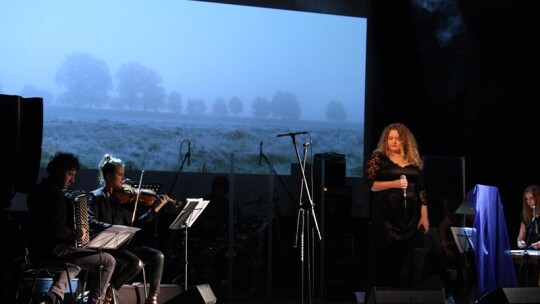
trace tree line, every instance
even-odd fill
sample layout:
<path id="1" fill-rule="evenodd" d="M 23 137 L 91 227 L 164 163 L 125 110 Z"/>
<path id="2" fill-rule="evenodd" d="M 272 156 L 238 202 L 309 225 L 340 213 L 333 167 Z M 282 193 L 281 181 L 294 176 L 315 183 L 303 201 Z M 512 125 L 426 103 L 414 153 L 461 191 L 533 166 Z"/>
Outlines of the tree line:
<path id="1" fill-rule="evenodd" d="M 135 111 L 162 111 L 166 109 L 175 114 L 203 115 L 208 113 L 218 116 L 240 115 L 245 111 L 244 102 L 237 97 L 233 97 L 229 100 L 220 97 L 213 101 L 208 108 L 205 100 L 198 98 L 189 98 L 184 101 L 181 94 L 174 90 L 168 93 L 164 90 L 162 77 L 154 70 L 135 62 L 123 63 L 114 74 L 116 80 L 114 83 L 108 64 L 104 61 L 85 53 L 70 53 L 55 74 L 55 82 L 64 90 L 56 97 L 56 104 L 67 105 L 79 108 L 102 108 L 107 107 Z M 255 97 L 251 102 L 252 116 L 259 118 L 274 118 L 295 120 L 299 119 L 301 112 L 300 104 L 295 94 L 291 92 L 277 91 L 271 99 L 260 96 Z M 341 101 L 330 100 L 327 104 L 325 118 L 332 121 L 346 121 L 347 114 Z M 21 92 L 21 96 L 39 96 L 45 99 L 54 100 L 52 93 L 27 85 Z"/>

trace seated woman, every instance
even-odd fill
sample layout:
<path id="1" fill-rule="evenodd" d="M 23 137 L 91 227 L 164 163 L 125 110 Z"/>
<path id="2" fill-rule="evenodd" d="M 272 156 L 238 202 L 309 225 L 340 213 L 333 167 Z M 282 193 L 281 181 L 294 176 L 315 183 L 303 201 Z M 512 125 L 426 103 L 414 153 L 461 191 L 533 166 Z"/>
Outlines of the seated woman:
<path id="1" fill-rule="evenodd" d="M 99 165 L 100 171 L 99 181 L 101 187 L 89 193 L 88 202 L 90 228 L 94 231 L 100 231 L 112 225 L 120 225 L 141 227 L 153 220 L 162 207 L 170 201 L 167 195 L 156 198 L 150 208 L 144 213 L 134 209 L 135 204 L 122 202 L 114 193 L 119 190 L 123 190 L 125 174 L 124 165 L 121 160 L 106 153 Z M 105 303 L 110 303 L 113 297 L 113 287 L 116 291 L 124 284 L 134 279 L 145 266 L 150 286 L 148 295 L 146 299 L 146 304 L 156 304 L 164 265 L 164 255 L 160 250 L 143 245 L 138 245 L 131 243 L 111 252 L 117 261 L 124 268 L 119 272 L 115 271 L 111 280 L 111 287 L 107 291 Z M 132 222 L 134 212 L 136 213 L 135 220 Z"/>

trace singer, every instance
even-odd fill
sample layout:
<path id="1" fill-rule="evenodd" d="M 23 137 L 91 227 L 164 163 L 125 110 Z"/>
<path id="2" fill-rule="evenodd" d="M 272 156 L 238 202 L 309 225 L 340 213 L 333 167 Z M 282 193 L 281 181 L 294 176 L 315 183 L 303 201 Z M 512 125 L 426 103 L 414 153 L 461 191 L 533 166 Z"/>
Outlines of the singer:
<path id="1" fill-rule="evenodd" d="M 538 222 L 540 218 L 539 214 L 540 210 L 538 208 L 540 204 L 540 186 L 536 185 L 530 185 L 523 191 L 523 198 L 521 220 L 520 227 L 517 239 L 517 247 L 521 249 L 525 249 L 529 248 L 534 249 L 540 249 L 540 238 L 539 231 L 540 225 Z M 525 278 L 526 286 L 540 286 L 540 265 L 537 262 L 536 271 L 532 273 L 538 273 L 538 276 L 534 275 L 530 278 Z"/>
<path id="2" fill-rule="evenodd" d="M 392 123 L 383 130 L 376 148 L 365 166 L 365 185 L 371 192 L 371 211 L 370 244 L 371 258 L 368 281 L 368 291 L 373 287 L 412 287 L 413 259 L 413 254 L 415 235 L 419 229 L 427 232 L 429 228 L 427 202 L 424 182 L 423 163 L 419 154 L 416 140 L 409 128 L 402 123 Z"/>

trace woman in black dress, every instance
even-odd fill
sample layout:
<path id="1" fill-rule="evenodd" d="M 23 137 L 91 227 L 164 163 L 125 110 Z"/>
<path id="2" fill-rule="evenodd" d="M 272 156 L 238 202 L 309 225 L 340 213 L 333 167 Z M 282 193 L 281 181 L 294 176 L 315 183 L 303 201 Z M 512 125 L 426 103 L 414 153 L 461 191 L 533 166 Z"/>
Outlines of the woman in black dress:
<path id="1" fill-rule="evenodd" d="M 394 123 L 387 126 L 381 135 L 378 145 L 366 165 L 364 174 L 366 187 L 371 191 L 371 221 L 370 225 L 371 275 L 371 283 L 377 287 L 407 287 L 411 285 L 415 233 L 420 229 L 426 233 L 429 229 L 427 202 L 423 176 L 423 163 L 418 151 L 417 143 L 411 131 L 404 124 Z"/>
<path id="2" fill-rule="evenodd" d="M 523 191 L 523 198 L 521 220 L 517 241 L 517 247 L 520 249 L 524 249 L 531 248 L 536 250 L 540 249 L 540 234 L 539 232 L 540 226 L 539 222 L 540 218 L 540 209 L 536 208 L 540 206 L 540 186 L 536 185 L 530 185 Z M 533 277 L 536 282 L 533 283 L 540 287 L 540 264 L 537 264 L 535 275 Z M 525 278 L 525 286 L 534 285 L 529 282 L 529 278 Z"/>

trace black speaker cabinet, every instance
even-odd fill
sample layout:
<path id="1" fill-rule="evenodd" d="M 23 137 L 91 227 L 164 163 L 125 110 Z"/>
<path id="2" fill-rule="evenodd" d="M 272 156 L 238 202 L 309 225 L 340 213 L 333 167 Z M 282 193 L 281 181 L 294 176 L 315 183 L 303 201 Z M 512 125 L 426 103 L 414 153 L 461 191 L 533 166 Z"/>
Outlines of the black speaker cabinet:
<path id="1" fill-rule="evenodd" d="M 215 304 L 217 301 L 216 297 L 208 284 L 201 284 L 191 288 L 184 292 L 178 296 L 178 303 L 187 304 Z"/>
<path id="2" fill-rule="evenodd" d="M 328 152 L 326 153 L 320 153 L 314 155 L 314 170 L 315 180 L 317 185 L 321 185 L 323 173 L 322 172 L 324 162 L 324 187 L 343 186 L 346 184 L 346 159 L 344 154 L 340 154 L 332 152 Z"/>
<path id="3" fill-rule="evenodd" d="M 24 98 L 14 95 L 4 95 L 0 94 L 0 101 L 2 104 L 2 111 L 0 111 L 0 139 L 3 144 L 4 157 L 8 160 L 5 173 L 0 181 L 0 193 L 8 193 L 13 191 L 17 191 L 23 193 L 28 193 L 34 186 L 37 182 L 40 164 L 42 147 L 43 123 L 43 98 Z"/>
<path id="4" fill-rule="evenodd" d="M 394 289 L 380 288 L 374 287 L 370 295 L 367 304 L 393 304 L 414 303 L 445 304 L 445 300 L 444 289 Z"/>
<path id="5" fill-rule="evenodd" d="M 522 303 L 540 303 L 540 287 L 521 287 L 519 288 L 499 288 L 494 291 L 489 293 L 484 296 L 476 303 L 481 304 L 499 304 Z"/>

